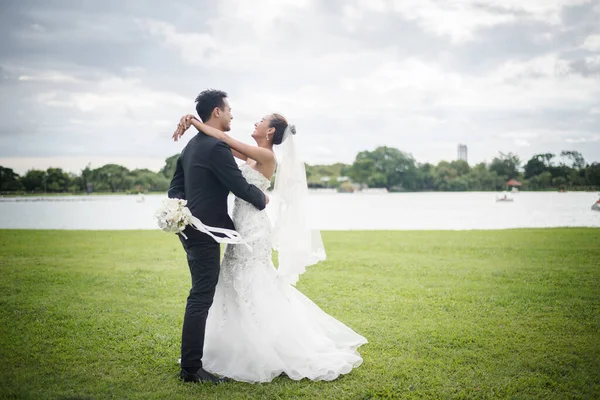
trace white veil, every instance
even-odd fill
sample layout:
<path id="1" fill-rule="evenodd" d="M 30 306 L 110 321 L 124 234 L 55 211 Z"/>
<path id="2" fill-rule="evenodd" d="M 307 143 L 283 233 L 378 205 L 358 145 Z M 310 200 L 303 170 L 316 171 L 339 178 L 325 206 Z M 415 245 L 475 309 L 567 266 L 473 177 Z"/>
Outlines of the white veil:
<path id="1" fill-rule="evenodd" d="M 311 228 L 309 224 L 309 208 L 308 189 L 304 161 L 298 156 L 294 136 L 296 132 L 294 125 L 289 125 L 285 130 L 282 143 L 279 147 L 280 161 L 277 166 L 274 189 L 273 236 L 273 247 L 278 253 L 278 270 L 280 278 L 286 283 L 294 285 L 298 280 L 300 275 L 305 272 L 306 267 L 325 259 L 326 255 L 320 232 Z"/>

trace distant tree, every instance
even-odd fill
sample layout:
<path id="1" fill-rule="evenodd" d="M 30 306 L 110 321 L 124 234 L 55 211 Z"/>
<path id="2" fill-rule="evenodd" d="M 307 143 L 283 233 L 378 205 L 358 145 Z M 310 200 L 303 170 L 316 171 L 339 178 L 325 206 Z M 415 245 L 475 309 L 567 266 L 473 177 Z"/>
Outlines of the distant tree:
<path id="1" fill-rule="evenodd" d="M 569 163 L 568 165 L 566 162 L 564 164 L 572 168 L 577 170 L 585 168 L 585 161 L 582 155 L 577 151 L 564 151 L 564 149 L 561 153 L 561 157 Z"/>
<path id="2" fill-rule="evenodd" d="M 596 162 L 594 162 L 586 168 L 585 175 L 586 182 L 591 186 L 598 188 L 600 188 L 600 163 Z"/>
<path id="3" fill-rule="evenodd" d="M 0 166 L 0 192 L 12 192 L 21 190 L 23 188 L 19 179 L 19 175 L 15 173 L 12 169 Z"/>
<path id="4" fill-rule="evenodd" d="M 524 168 L 525 178 L 528 179 L 534 176 L 539 175 L 552 167 L 552 160 L 555 154 L 547 153 L 545 154 L 538 154 L 532 157 L 526 164 Z"/>
<path id="5" fill-rule="evenodd" d="M 370 177 L 376 173 L 375 167 L 375 163 L 373 160 L 364 158 L 359 160 L 358 156 L 356 160 L 347 171 L 347 174 L 355 183 L 367 185 Z"/>
<path id="6" fill-rule="evenodd" d="M 367 183 L 368 186 L 374 188 L 386 188 L 388 183 L 388 181 L 387 176 L 380 172 L 376 172 L 368 178 Z M 393 187 L 389 187 L 390 190 Z"/>
<path id="7" fill-rule="evenodd" d="M 440 161 L 435 169 L 435 176 L 434 180 L 437 190 L 446 191 L 452 191 L 452 181 L 458 177 L 458 173 L 452 166 L 449 162 L 445 161 Z"/>
<path id="8" fill-rule="evenodd" d="M 169 180 L 172 179 L 176 169 L 176 164 L 178 157 L 179 159 L 179 154 L 177 154 L 170 157 L 165 160 L 165 164 L 161 170 L 160 169 L 160 174 L 169 179 Z"/>
<path id="9" fill-rule="evenodd" d="M 32 169 L 32 170 L 27 171 L 25 175 L 21 179 L 21 183 L 25 190 L 29 192 L 46 192 L 46 171 Z"/>
<path id="10" fill-rule="evenodd" d="M 469 185 L 469 190 L 492 191 L 503 189 L 505 183 L 504 179 L 498 177 L 497 173 L 489 170 L 487 165 L 484 163 L 479 163 L 471 169 L 467 177 Z"/>
<path id="11" fill-rule="evenodd" d="M 306 175 L 310 187 L 315 188 L 320 188 L 324 187 L 333 188 L 338 188 L 340 185 L 338 178 L 342 176 L 346 176 L 347 171 L 350 166 L 342 163 L 337 163 L 330 165 L 313 165 L 305 164 Z"/>
<path id="12" fill-rule="evenodd" d="M 462 176 L 467 175 L 470 171 L 470 167 L 468 163 L 466 161 L 462 160 L 456 160 L 449 163 L 451 168 L 452 168 L 456 171 L 458 176 Z"/>
<path id="13" fill-rule="evenodd" d="M 325 176 L 334 177 L 343 176 L 343 172 L 348 165 L 341 163 L 337 163 L 330 165 L 305 165 L 308 176 L 318 175 L 322 177 Z"/>
<path id="14" fill-rule="evenodd" d="M 512 153 L 505 154 L 500 151 L 499 157 L 495 157 L 492 161 L 489 167 L 490 171 L 496 172 L 497 175 L 502 178 L 508 180 L 508 179 L 517 178 L 519 174 L 519 168 L 521 163 L 519 157 Z"/>
<path id="15" fill-rule="evenodd" d="M 88 191 L 87 190 L 88 183 L 89 184 L 93 185 L 93 180 L 94 174 L 92 169 L 91 168 L 91 164 L 87 163 L 89 164 L 82 170 L 80 183 L 80 190 L 84 191 Z"/>
<path id="16" fill-rule="evenodd" d="M 82 192 L 85 191 L 85 184 L 83 183 L 83 179 L 82 175 L 77 175 L 73 173 L 69 173 L 70 187 L 69 185 L 68 191 L 72 193 Z"/>
<path id="17" fill-rule="evenodd" d="M 366 184 L 372 187 L 383 187 L 394 190 L 416 190 L 418 182 L 418 176 L 416 164 L 414 158 L 409 154 L 394 148 L 386 147 L 379 147 L 373 151 L 363 151 L 358 154 L 353 165 L 349 168 L 348 175 L 353 180 L 358 183 Z"/>
<path id="18" fill-rule="evenodd" d="M 391 191 L 430 191 L 503 190 L 508 179 L 514 178 L 524 183 L 523 189 L 543 190 L 550 188 L 565 188 L 574 189 L 593 188 L 600 189 L 600 163 L 596 162 L 586 165 L 582 155 L 576 151 L 561 151 L 561 163 L 555 162 L 555 154 L 543 153 L 533 156 L 524 166 L 524 175 L 520 173 L 520 158 L 512 153 L 501 153 L 488 165 L 483 162 L 472 167 L 465 161 L 441 161 L 435 166 L 429 163 L 417 164 L 411 154 L 389 147 L 379 147 L 372 151 L 361 151 L 351 165 L 339 163 L 329 165 L 305 165 L 308 185 L 312 188 L 338 188 L 345 191 L 352 190 L 354 183 L 379 188 L 386 188 Z M 89 164 L 78 175 L 67 173 L 59 168 L 50 168 L 46 171 L 30 170 L 21 178 L 9 168 L 0 167 L 0 192 L 10 192 L 25 190 L 31 192 L 82 192 L 91 184 L 96 192 L 110 191 L 121 192 L 137 190 L 166 192 L 174 172 L 179 155 L 173 155 L 165 160 L 165 165 L 158 173 L 145 169 L 130 170 L 120 165 L 108 164 L 93 170 Z M 338 178 L 343 176 L 351 179 L 342 184 Z"/>
<path id="19" fill-rule="evenodd" d="M 134 187 L 139 187 L 143 191 L 167 191 L 170 183 L 170 179 L 166 178 L 163 174 L 153 172 L 147 169 L 137 169 L 130 172 L 129 176 Z M 131 190 L 132 188 L 128 188 Z"/>
<path id="20" fill-rule="evenodd" d="M 108 164 L 96 169 L 91 172 L 91 179 L 94 186 L 95 190 L 100 191 L 110 190 L 112 192 L 116 192 L 129 190 L 133 188 L 133 180 L 129 175 L 129 170 L 122 166 L 114 164 Z"/>
<path id="21" fill-rule="evenodd" d="M 539 175 L 539 177 L 540 183 L 542 188 L 547 188 L 551 186 L 552 182 L 552 176 L 550 172 L 547 171 Z"/>
<path id="22" fill-rule="evenodd" d="M 338 177 L 330 177 L 330 178 L 327 183 L 327 187 L 330 188 L 334 188 L 336 189 L 340 187 L 341 183 L 337 178 Z"/>
<path id="23" fill-rule="evenodd" d="M 417 189 L 422 190 L 431 191 L 436 189 L 435 182 L 435 166 L 429 163 L 422 164 L 418 164 L 417 169 Z"/>
<path id="24" fill-rule="evenodd" d="M 563 189 L 565 188 L 567 183 L 567 179 L 561 176 L 560 176 L 552 179 L 552 184 L 554 187 Z"/>
<path id="25" fill-rule="evenodd" d="M 466 191 L 470 189 L 469 186 L 469 182 L 467 178 L 463 176 L 464 177 L 458 177 L 454 179 L 449 182 L 449 186 L 451 191 Z"/>
<path id="26" fill-rule="evenodd" d="M 68 192 L 71 185 L 71 179 L 68 173 L 64 172 L 61 168 L 48 168 L 46 172 L 46 190 L 49 192 Z"/>

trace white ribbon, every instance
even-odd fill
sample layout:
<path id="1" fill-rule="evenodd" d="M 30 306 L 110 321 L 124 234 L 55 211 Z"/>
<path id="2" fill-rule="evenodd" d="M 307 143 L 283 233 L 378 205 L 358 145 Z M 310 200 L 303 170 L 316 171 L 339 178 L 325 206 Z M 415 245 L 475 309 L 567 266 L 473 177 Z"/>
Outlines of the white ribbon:
<path id="1" fill-rule="evenodd" d="M 252 247 L 242 237 L 237 231 L 224 228 L 214 227 L 203 224 L 200 219 L 192 215 L 190 219 L 191 223 L 190 224 L 193 228 L 210 236 L 218 243 L 233 244 L 242 244 L 246 245 L 249 250 L 252 251 Z M 219 233 L 225 235 L 225 237 L 220 237 L 213 234 L 214 233 Z M 180 232 L 186 240 L 188 239 L 183 232 Z"/>

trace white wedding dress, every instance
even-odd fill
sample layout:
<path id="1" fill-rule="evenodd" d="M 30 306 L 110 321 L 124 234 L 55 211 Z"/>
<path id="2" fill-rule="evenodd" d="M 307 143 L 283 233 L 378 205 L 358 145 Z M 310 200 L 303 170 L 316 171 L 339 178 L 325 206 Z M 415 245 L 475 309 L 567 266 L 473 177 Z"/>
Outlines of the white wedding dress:
<path id="1" fill-rule="evenodd" d="M 349 372 L 363 362 L 357 350 L 360 345 L 367 343 L 366 339 L 326 313 L 291 285 L 282 283 L 272 262 L 271 243 L 271 223 L 265 211 L 260 211 L 243 200 L 236 197 L 233 218 L 237 230 L 243 238 L 248 238 L 252 251 L 243 245 L 227 245 L 221 268 L 213 304 L 208 314 L 204 351 L 203 366 L 207 371 L 239 381 L 252 382 L 268 382 L 283 373 L 292 379 L 331 380 Z M 270 181 L 259 172 L 246 164 L 240 168 L 246 180 L 264 191 L 270 186 Z"/>

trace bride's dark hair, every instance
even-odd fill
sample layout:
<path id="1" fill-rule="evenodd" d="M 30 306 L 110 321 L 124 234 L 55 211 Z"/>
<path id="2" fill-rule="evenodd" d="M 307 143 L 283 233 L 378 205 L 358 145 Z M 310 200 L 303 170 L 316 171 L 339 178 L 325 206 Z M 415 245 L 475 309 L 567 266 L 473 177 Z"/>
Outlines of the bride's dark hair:
<path id="1" fill-rule="evenodd" d="M 269 123 L 269 127 L 275 128 L 275 132 L 273 136 L 273 145 L 280 145 L 283 141 L 285 131 L 288 126 L 288 121 L 282 115 L 277 113 L 273 113 L 270 118 Z M 292 126 L 290 126 L 291 133 L 295 135 L 295 128 Z"/>

